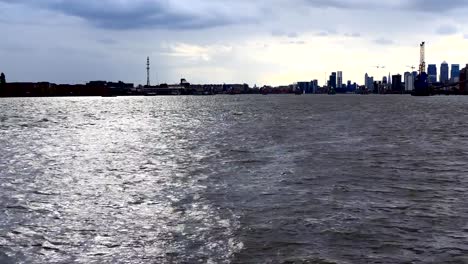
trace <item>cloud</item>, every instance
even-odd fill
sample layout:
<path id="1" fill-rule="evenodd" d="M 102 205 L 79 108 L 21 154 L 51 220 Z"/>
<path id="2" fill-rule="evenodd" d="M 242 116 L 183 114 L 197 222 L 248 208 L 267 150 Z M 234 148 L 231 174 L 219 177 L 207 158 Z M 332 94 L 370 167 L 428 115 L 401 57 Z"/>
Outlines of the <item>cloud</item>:
<path id="1" fill-rule="evenodd" d="M 355 58 L 359 57 L 359 63 L 370 65 L 377 64 L 376 60 L 385 61 L 388 71 L 397 72 L 402 65 L 413 65 L 418 43 L 424 39 L 431 44 L 431 60 L 438 63 L 444 59 L 457 62 L 465 57 L 457 53 L 452 56 L 445 48 L 453 42 L 461 47 L 468 41 L 468 31 L 462 31 L 462 26 L 468 19 L 462 15 L 468 5 L 468 1 L 453 0 L 449 2 L 424 0 L 191 0 L 0 0 L 0 26 L 7 37 L 0 45 L 0 54 L 2 67 L 21 78 L 80 81 L 98 78 L 109 79 L 117 78 L 135 82 L 145 82 L 144 61 L 149 54 L 160 79 L 174 80 L 193 69 L 190 79 L 205 80 L 234 80 L 238 78 L 250 82 L 256 82 L 264 76 L 276 76 L 283 71 L 289 71 L 285 65 L 295 64 L 290 76 L 274 77 L 279 82 L 286 82 L 312 75 L 319 79 L 324 71 L 335 71 L 338 64 L 350 79 L 362 80 L 361 72 L 368 70 L 365 66 L 356 65 Z M 440 37 L 437 33 L 448 34 L 451 20 L 457 22 L 459 34 L 457 38 Z M 422 21 L 427 30 L 415 30 L 416 25 Z M 311 66 L 310 61 L 317 58 L 325 63 Z M 44 64 L 51 65 L 42 72 L 36 72 Z M 434 44 L 440 42 L 444 48 L 432 49 Z M 199 65 L 204 71 L 195 72 Z M 218 72 L 220 68 L 230 70 Z M 456 48 L 464 54 L 463 48 Z M 44 42 L 46 38 L 54 41 Z M 390 48 L 392 53 L 384 52 Z M 67 53 L 75 55 L 70 58 Z"/>
<path id="2" fill-rule="evenodd" d="M 110 38 L 101 38 L 97 40 L 97 42 L 103 44 L 107 45 L 111 45 L 118 44 L 118 41 L 114 39 Z"/>
<path id="3" fill-rule="evenodd" d="M 315 35 L 324 37 L 326 36 L 328 36 L 331 35 L 327 32 L 323 31 L 318 33 Z"/>
<path id="4" fill-rule="evenodd" d="M 457 33 L 458 31 L 458 27 L 454 25 L 446 24 L 441 26 L 436 30 L 437 35 L 438 34 L 443 35 L 452 35 Z"/>
<path id="5" fill-rule="evenodd" d="M 240 13 L 231 11 L 240 9 L 247 10 L 252 10 L 245 7 L 246 3 L 241 1 L 234 4 L 227 2 L 222 2 L 211 0 L 185 0 L 173 1 L 151 0 L 100 0 L 98 1 L 92 0 L 0 0 L 0 2 L 12 4 L 20 4 L 47 9 L 67 15 L 81 18 L 100 28 L 119 29 L 156 28 L 181 29 L 191 29 L 208 28 L 232 24 L 255 22 L 255 9 L 252 13 L 246 12 Z"/>
<path id="6" fill-rule="evenodd" d="M 379 3 L 375 1 L 363 0 L 306 0 L 307 3 L 316 8 L 327 8 L 348 9 L 368 9 L 377 7 L 383 5 L 383 2 Z"/>
<path id="7" fill-rule="evenodd" d="M 359 33 L 345 33 L 345 36 L 348 37 L 355 37 L 353 38 L 361 37 L 361 34 Z"/>
<path id="8" fill-rule="evenodd" d="M 384 38 L 377 38 L 379 39 L 375 39 L 374 42 L 375 43 L 381 45 L 391 45 L 395 44 L 393 40 L 388 39 Z"/>
<path id="9" fill-rule="evenodd" d="M 464 8 L 468 7 L 468 0 L 452 0 L 448 1 L 434 0 L 414 0 L 412 1 L 407 1 L 406 8 L 409 8 L 410 10 L 427 12 L 436 13 L 442 13 L 452 11 L 456 9 Z"/>
<path id="10" fill-rule="evenodd" d="M 232 52 L 233 48 L 232 46 L 216 45 L 206 45 L 204 46 L 185 43 L 175 43 L 177 44 L 169 45 L 166 49 L 168 51 L 164 53 L 169 56 L 183 58 L 194 61 L 211 61 L 214 56 L 219 56 L 220 54 L 224 54 Z"/>
<path id="11" fill-rule="evenodd" d="M 456 9 L 464 8 L 468 8 L 468 0 L 452 0 L 448 1 L 434 0 L 415 0 L 397 1 L 383 0 L 379 1 L 369 0 L 303 0 L 312 7 L 317 8 L 326 8 L 364 10 L 372 10 L 381 9 L 419 12 L 442 13 L 450 12 Z"/>
<path id="12" fill-rule="evenodd" d="M 295 38 L 299 37 L 299 34 L 296 32 L 286 32 L 279 30 L 275 30 L 273 31 L 272 32 L 272 36 L 278 37 L 282 37 Z"/>
<path id="13" fill-rule="evenodd" d="M 297 40 L 299 41 L 290 41 L 289 44 L 302 45 L 304 45 L 308 42 L 301 40 Z"/>
<path id="14" fill-rule="evenodd" d="M 332 35 L 336 35 L 337 33 L 337 31 L 333 29 L 327 29 L 329 30 L 324 30 L 317 33 L 314 35 L 324 37 Z"/>

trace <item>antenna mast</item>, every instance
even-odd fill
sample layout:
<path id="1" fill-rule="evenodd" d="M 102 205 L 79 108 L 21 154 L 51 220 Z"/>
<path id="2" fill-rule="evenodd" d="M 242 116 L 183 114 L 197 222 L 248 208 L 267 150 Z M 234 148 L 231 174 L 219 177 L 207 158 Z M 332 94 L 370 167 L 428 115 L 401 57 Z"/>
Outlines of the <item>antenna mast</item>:
<path id="1" fill-rule="evenodd" d="M 148 56 L 147 59 L 147 69 L 146 67 L 147 71 L 147 85 L 149 88 L 150 84 L 150 60 Z"/>

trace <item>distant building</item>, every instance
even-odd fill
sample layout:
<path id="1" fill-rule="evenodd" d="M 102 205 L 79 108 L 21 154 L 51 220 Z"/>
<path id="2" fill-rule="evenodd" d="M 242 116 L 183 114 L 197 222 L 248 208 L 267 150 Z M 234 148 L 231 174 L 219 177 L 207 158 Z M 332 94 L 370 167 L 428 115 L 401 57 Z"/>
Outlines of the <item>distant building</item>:
<path id="1" fill-rule="evenodd" d="M 387 84 L 388 82 L 388 80 L 386 76 L 384 76 L 382 82 L 383 84 Z"/>
<path id="2" fill-rule="evenodd" d="M 402 92 L 402 76 L 399 74 L 392 76 L 392 91 L 395 92 Z"/>
<path id="3" fill-rule="evenodd" d="M 319 86 L 318 84 L 318 80 L 314 79 L 316 80 L 311 81 L 312 89 L 312 93 L 317 93 L 318 91 Z"/>
<path id="4" fill-rule="evenodd" d="M 107 84 L 107 88 L 110 93 L 114 95 L 121 95 L 130 94 L 132 89 L 134 88 L 134 84 L 132 83 L 125 83 L 121 81 L 117 82 L 108 82 Z"/>
<path id="5" fill-rule="evenodd" d="M 418 72 L 417 71 L 413 71 L 412 74 L 415 81 L 416 79 L 417 75 L 418 77 Z"/>
<path id="6" fill-rule="evenodd" d="M 298 82 L 297 85 L 297 89 L 301 91 L 303 93 L 310 94 L 317 93 L 319 87 L 318 86 L 318 80 L 313 80 L 309 82 Z"/>
<path id="7" fill-rule="evenodd" d="M 415 80 L 413 74 L 409 72 L 405 72 L 404 76 L 405 90 L 406 91 L 413 91 L 414 89 L 414 82 Z"/>
<path id="8" fill-rule="evenodd" d="M 300 90 L 301 93 L 310 93 L 310 89 L 311 83 L 309 82 L 298 82 L 297 85 L 297 89 Z"/>
<path id="9" fill-rule="evenodd" d="M 354 92 L 356 91 L 358 86 L 357 85 L 354 81 L 354 83 L 349 82 L 348 85 L 347 89 L 349 93 L 350 92 Z"/>
<path id="10" fill-rule="evenodd" d="M 332 73 L 329 78 L 329 87 L 331 87 L 335 89 L 337 88 L 337 74 L 336 72 L 332 72 Z"/>
<path id="11" fill-rule="evenodd" d="M 442 83 L 447 83 L 449 80 L 449 66 L 447 62 L 445 60 L 441 65 L 439 78 L 439 82 Z"/>
<path id="12" fill-rule="evenodd" d="M 433 64 L 429 64 L 428 67 L 428 79 L 429 83 L 436 83 L 437 81 L 437 65 Z"/>
<path id="13" fill-rule="evenodd" d="M 337 74 L 337 86 L 338 88 L 342 88 L 343 86 L 343 73 L 342 71 L 338 71 Z"/>
<path id="14" fill-rule="evenodd" d="M 372 77 L 370 77 L 366 72 L 365 77 L 365 86 L 367 90 L 372 91 L 374 90 L 374 78 Z"/>
<path id="15" fill-rule="evenodd" d="M 459 82 L 460 72 L 460 65 L 458 64 L 452 64 L 451 67 L 451 76 L 450 81 L 453 83 Z"/>
<path id="16" fill-rule="evenodd" d="M 463 93 L 467 94 L 468 92 L 468 82 L 466 82 L 468 79 L 468 63 L 465 68 L 464 68 L 460 71 L 459 82 L 460 80 L 459 89 L 462 94 Z"/>
<path id="17" fill-rule="evenodd" d="M 440 81 L 441 83 L 445 83 L 449 82 L 449 67 L 448 63 L 444 61 L 441 65 L 440 76 Z"/>

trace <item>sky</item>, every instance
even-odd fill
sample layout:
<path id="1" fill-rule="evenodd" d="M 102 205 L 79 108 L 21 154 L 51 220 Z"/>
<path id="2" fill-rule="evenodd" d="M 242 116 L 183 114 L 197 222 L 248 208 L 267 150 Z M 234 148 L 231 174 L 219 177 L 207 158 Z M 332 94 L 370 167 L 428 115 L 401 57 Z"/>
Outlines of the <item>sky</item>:
<path id="1" fill-rule="evenodd" d="M 178 83 L 181 77 L 192 83 L 247 83 L 251 85 L 282 85 L 317 79 L 322 86 L 332 71 L 343 71 L 343 79 L 363 84 L 365 72 L 379 80 L 388 74 L 402 73 L 419 64 L 419 43 L 426 40 L 426 62 L 440 65 L 444 61 L 464 65 L 468 64 L 468 35 L 467 22 L 468 0 L 277 0 L 0 0 L 0 71 L 5 72 L 8 81 L 49 81 L 57 83 L 82 83 L 93 80 L 123 81 L 146 84 L 146 57 L 151 57 L 151 83 Z M 385 66 L 384 70 L 375 66 Z"/>

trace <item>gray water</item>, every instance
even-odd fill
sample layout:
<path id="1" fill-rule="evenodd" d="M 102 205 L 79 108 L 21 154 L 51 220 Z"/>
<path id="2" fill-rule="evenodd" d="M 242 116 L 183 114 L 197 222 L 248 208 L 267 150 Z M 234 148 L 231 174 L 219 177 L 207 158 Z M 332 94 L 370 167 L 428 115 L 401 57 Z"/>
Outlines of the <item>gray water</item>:
<path id="1" fill-rule="evenodd" d="M 468 263 L 468 97 L 442 97 L 416 98 L 407 96 L 284 96 L 147 97 L 105 98 L 50 98 L 0 99 L 0 263 Z"/>

